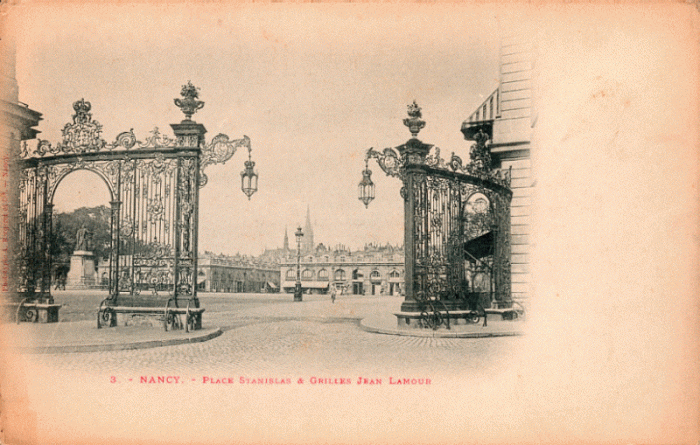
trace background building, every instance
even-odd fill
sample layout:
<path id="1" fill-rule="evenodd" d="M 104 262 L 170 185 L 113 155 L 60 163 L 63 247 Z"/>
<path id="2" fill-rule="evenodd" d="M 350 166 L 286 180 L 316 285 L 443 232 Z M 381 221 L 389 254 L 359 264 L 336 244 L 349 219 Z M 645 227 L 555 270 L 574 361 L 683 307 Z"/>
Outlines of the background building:
<path id="1" fill-rule="evenodd" d="M 208 292 L 227 292 L 231 293 L 248 292 L 279 292 L 280 282 L 279 263 L 272 262 L 265 258 L 257 258 L 240 255 L 226 256 L 206 252 L 198 258 L 198 281 L 199 291 Z"/>
<path id="2" fill-rule="evenodd" d="M 5 20 L 0 20 L 0 89 L 0 293 L 4 296 L 3 300 L 10 301 L 21 297 L 9 293 L 13 285 L 13 277 L 18 277 L 17 263 L 7 256 L 7 252 L 13 252 L 12 240 L 16 238 L 15 230 L 19 197 L 19 188 L 15 186 L 19 180 L 19 173 L 17 163 L 11 161 L 20 155 L 22 148 L 22 141 L 34 139 L 39 132 L 36 127 L 42 119 L 42 114 L 29 108 L 29 106 L 19 101 L 19 90 L 16 78 L 15 66 L 16 54 L 14 43 L 11 38 L 12 34 L 5 28 L 8 26 Z"/>
<path id="3" fill-rule="evenodd" d="M 343 294 L 364 295 L 398 295 L 402 293 L 404 278 L 404 248 L 388 245 L 367 245 L 364 249 L 353 251 L 342 246 L 330 248 L 320 245 L 312 252 L 306 252 L 302 254 L 300 265 L 302 289 L 310 293 L 327 293 L 332 285 Z M 296 280 L 297 260 L 296 251 L 292 250 L 283 260 L 280 265 L 283 292 L 293 292 Z"/>
<path id="4" fill-rule="evenodd" d="M 405 260 L 403 247 L 389 245 L 367 244 L 363 249 L 353 251 L 345 246 L 340 245 L 330 248 L 320 244 L 313 246 L 313 229 L 308 208 L 304 232 L 301 244 L 300 266 L 302 290 L 309 293 L 327 293 L 331 285 L 344 294 L 363 295 L 399 295 L 402 291 L 404 280 L 404 268 Z M 279 270 L 282 292 L 293 292 L 296 281 L 297 263 L 297 252 L 295 248 L 290 249 L 287 231 L 285 230 L 284 248 L 266 252 L 262 255 L 277 255 L 279 259 Z"/>
<path id="5" fill-rule="evenodd" d="M 19 94 L 15 71 L 15 50 L 13 42 L 7 39 L 12 34 L 5 31 L 4 26 L 0 22 L 0 33 L 3 37 L 0 42 L 0 152 L 4 157 L 17 156 L 20 152 L 21 141 L 35 138 L 39 132 L 35 129 L 42 117 L 41 113 L 32 110 L 25 104 L 19 101 Z"/>
<path id="6" fill-rule="evenodd" d="M 279 262 L 272 257 L 251 257 L 244 255 L 231 255 L 215 254 L 208 251 L 199 255 L 197 280 L 199 292 L 221 292 L 234 293 L 279 292 L 280 284 Z M 105 258 L 98 262 L 97 273 L 99 284 L 95 287 L 108 288 L 109 259 Z M 165 290 L 170 285 L 166 283 L 165 287 L 157 290 Z"/>

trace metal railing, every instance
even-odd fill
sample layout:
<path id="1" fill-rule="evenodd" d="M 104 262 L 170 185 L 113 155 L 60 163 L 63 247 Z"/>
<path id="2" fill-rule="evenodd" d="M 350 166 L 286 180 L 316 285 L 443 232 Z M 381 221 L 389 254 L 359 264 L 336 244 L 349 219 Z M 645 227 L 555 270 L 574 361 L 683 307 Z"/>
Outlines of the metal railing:
<path id="1" fill-rule="evenodd" d="M 500 115 L 499 94 L 499 89 L 497 88 L 469 117 L 469 122 L 479 122 L 493 120 Z"/>

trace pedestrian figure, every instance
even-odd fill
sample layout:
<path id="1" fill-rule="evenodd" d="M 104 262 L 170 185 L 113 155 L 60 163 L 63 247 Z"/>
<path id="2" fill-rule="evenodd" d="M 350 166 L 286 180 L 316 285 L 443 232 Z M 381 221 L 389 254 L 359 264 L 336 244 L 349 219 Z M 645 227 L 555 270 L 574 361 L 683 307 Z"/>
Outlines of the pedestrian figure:
<path id="1" fill-rule="evenodd" d="M 331 297 L 332 303 L 334 303 L 336 298 L 336 288 L 335 286 L 331 286 Z"/>

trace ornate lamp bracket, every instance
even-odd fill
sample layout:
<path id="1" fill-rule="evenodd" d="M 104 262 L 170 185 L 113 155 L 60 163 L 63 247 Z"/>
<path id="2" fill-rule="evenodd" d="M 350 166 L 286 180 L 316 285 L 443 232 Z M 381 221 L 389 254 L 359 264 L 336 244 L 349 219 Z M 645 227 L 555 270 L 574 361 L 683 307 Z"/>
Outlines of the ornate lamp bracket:
<path id="1" fill-rule="evenodd" d="M 399 156 L 394 148 L 386 148 L 380 152 L 371 148 L 367 151 L 365 159 L 366 161 L 372 158 L 376 159 L 377 163 L 387 176 L 396 177 L 403 180 L 404 175 L 405 157 Z"/>
<path id="2" fill-rule="evenodd" d="M 230 140 L 228 136 L 224 134 L 219 134 L 212 139 L 209 144 L 207 144 L 202 148 L 202 152 L 200 166 L 200 187 L 204 187 L 208 180 L 204 170 L 207 166 L 214 164 L 222 164 L 229 160 L 235 153 L 239 147 L 245 147 L 251 149 L 250 141 L 249 137 L 244 135 L 242 139 Z"/>

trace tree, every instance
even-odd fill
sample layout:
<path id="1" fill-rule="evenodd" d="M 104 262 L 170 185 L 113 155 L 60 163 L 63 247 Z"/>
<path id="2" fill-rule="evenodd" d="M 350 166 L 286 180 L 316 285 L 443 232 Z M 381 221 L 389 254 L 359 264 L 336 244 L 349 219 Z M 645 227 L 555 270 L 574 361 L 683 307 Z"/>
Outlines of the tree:
<path id="1" fill-rule="evenodd" d="M 68 213 L 59 213 L 54 215 L 51 249 L 54 264 L 67 266 L 76 247 L 76 234 L 81 227 L 85 226 L 90 234 L 89 248 L 95 255 L 99 261 L 103 258 L 109 257 L 111 245 L 110 224 L 111 210 L 103 205 L 96 207 L 83 207 Z"/>

